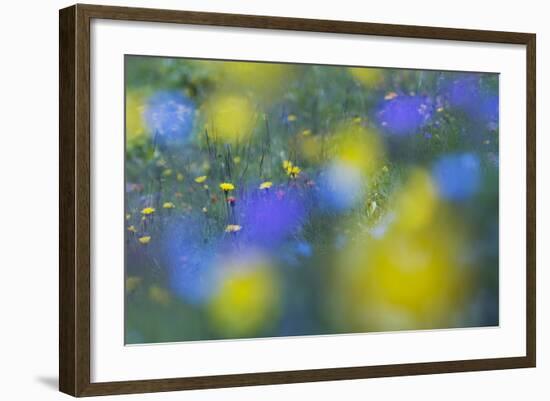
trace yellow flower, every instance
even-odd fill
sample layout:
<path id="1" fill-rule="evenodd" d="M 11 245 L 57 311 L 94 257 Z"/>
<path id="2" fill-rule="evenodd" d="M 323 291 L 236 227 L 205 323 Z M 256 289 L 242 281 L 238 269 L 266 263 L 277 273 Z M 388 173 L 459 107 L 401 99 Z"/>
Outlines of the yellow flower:
<path id="1" fill-rule="evenodd" d="M 182 173 L 177 173 L 176 179 L 178 180 L 176 181 L 182 182 L 184 179 L 184 177 Z"/>
<path id="2" fill-rule="evenodd" d="M 171 301 L 171 297 L 170 294 L 167 290 L 156 285 L 152 285 L 149 289 L 149 298 L 152 302 L 165 306 L 169 305 Z"/>
<path id="3" fill-rule="evenodd" d="M 235 188 L 233 184 L 231 183 L 224 182 L 219 185 L 220 189 L 224 191 L 224 192 L 228 192 L 234 190 Z"/>
<path id="4" fill-rule="evenodd" d="M 272 186 L 273 185 L 271 181 L 268 181 L 261 183 L 259 188 L 262 190 L 271 188 Z"/>
<path id="5" fill-rule="evenodd" d="M 307 129 L 306 129 L 302 131 L 301 134 L 303 136 L 310 136 L 311 134 L 311 130 Z"/>
<path id="6" fill-rule="evenodd" d="M 296 178 L 299 174 L 301 172 L 301 168 L 292 164 L 292 162 L 285 160 L 283 163 L 283 167 L 287 175 L 288 175 L 292 178 Z"/>
<path id="7" fill-rule="evenodd" d="M 292 122 L 297 120 L 297 119 L 296 115 L 292 114 L 289 114 L 287 117 L 287 121 Z"/>
<path id="8" fill-rule="evenodd" d="M 167 169 L 163 171 L 162 175 L 166 177 L 167 177 L 171 176 L 173 171 L 171 170 L 173 169 Z"/>
<path id="9" fill-rule="evenodd" d="M 352 121 L 357 124 L 361 123 L 362 119 L 361 117 L 354 117 Z"/>
<path id="10" fill-rule="evenodd" d="M 349 67 L 349 71 L 356 81 L 365 87 L 369 89 L 376 88 L 380 85 L 384 78 L 383 70 L 378 68 L 353 67 Z"/>
<path id="11" fill-rule="evenodd" d="M 149 215 L 154 213 L 155 212 L 155 208 L 151 207 L 147 207 L 145 208 L 140 212 L 144 215 Z"/>
<path id="12" fill-rule="evenodd" d="M 238 156 L 237 156 L 233 158 L 233 162 L 236 164 L 239 164 L 241 162 L 241 158 Z"/>
<path id="13" fill-rule="evenodd" d="M 277 318 L 282 302 L 278 273 L 271 264 L 260 256 L 248 255 L 244 258 L 231 260 L 224 258 L 217 267 L 221 278 L 207 305 L 206 312 L 214 329 L 225 336 L 232 337 L 247 337 L 256 333 L 272 320 Z"/>
<path id="14" fill-rule="evenodd" d="M 239 142 L 244 143 L 250 136 L 258 118 L 255 105 L 248 96 L 235 93 L 220 93 L 211 97 L 201 108 L 205 113 L 208 120 L 215 122 L 215 128 L 217 140 L 226 144 L 235 144 Z"/>
<path id="15" fill-rule="evenodd" d="M 299 174 L 301 172 L 301 168 L 297 166 L 289 166 L 286 170 L 287 175 L 288 175 L 292 178 L 296 178 Z"/>
<path id="16" fill-rule="evenodd" d="M 129 220 L 131 218 L 131 214 L 127 213 L 129 214 L 126 214 L 125 218 L 126 216 L 126 220 Z"/>
<path id="17" fill-rule="evenodd" d="M 387 173 L 389 170 L 387 166 L 385 164 L 382 168 L 382 171 L 385 173 Z"/>
<path id="18" fill-rule="evenodd" d="M 207 213 L 208 211 L 209 210 L 205 207 L 203 207 L 202 210 L 203 213 Z"/>
<path id="19" fill-rule="evenodd" d="M 131 292 L 135 290 L 140 284 L 142 280 L 142 278 L 141 277 L 133 276 L 129 276 L 126 280 L 126 290 L 127 292 Z"/>
<path id="20" fill-rule="evenodd" d="M 144 236 L 142 237 L 141 237 L 137 240 L 142 244 L 148 244 L 150 242 L 151 238 L 150 236 Z"/>
<path id="21" fill-rule="evenodd" d="M 137 230 L 134 225 L 129 226 L 128 229 L 127 227 L 128 231 L 135 233 L 137 232 Z"/>
<path id="22" fill-rule="evenodd" d="M 227 225 L 225 229 L 225 232 L 231 233 L 235 233 L 241 230 L 243 228 L 239 225 L 231 224 L 229 225 Z"/>
<path id="23" fill-rule="evenodd" d="M 204 176 L 200 176 L 195 178 L 195 182 L 200 184 L 201 183 L 205 182 L 207 178 L 207 177 L 205 174 Z"/>
<path id="24" fill-rule="evenodd" d="M 163 204 L 163 208 L 166 209 L 170 209 L 175 208 L 175 207 L 174 203 L 170 202 L 166 202 Z"/>

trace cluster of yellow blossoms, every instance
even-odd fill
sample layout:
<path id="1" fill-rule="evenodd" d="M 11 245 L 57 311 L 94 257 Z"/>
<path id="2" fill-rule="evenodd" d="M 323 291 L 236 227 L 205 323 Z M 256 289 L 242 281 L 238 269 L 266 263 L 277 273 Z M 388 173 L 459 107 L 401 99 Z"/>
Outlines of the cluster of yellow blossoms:
<path id="1" fill-rule="evenodd" d="M 286 159 L 283 163 L 283 168 L 288 176 L 293 179 L 297 178 L 301 171 L 301 168 L 295 165 L 290 161 Z"/>

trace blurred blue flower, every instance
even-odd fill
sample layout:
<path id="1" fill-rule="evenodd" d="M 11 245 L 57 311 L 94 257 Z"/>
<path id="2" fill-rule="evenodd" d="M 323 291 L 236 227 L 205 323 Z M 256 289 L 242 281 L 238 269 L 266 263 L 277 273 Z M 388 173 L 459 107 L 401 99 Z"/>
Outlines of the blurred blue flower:
<path id="1" fill-rule="evenodd" d="M 498 94 L 494 94 L 487 90 L 482 88 L 480 80 L 478 76 L 467 75 L 454 80 L 447 85 L 447 96 L 450 107 L 461 110 L 466 113 L 472 119 L 493 125 L 498 122 L 499 114 L 499 99 Z"/>
<path id="2" fill-rule="evenodd" d="M 303 241 L 301 241 L 296 244 L 296 250 L 298 254 L 299 255 L 305 258 L 307 258 L 311 257 L 313 253 L 313 249 L 309 242 Z"/>
<path id="3" fill-rule="evenodd" d="M 145 120 L 149 127 L 152 135 L 158 135 L 159 139 L 172 142 L 186 140 L 192 132 L 196 108 L 194 102 L 178 91 L 159 91 L 150 97 L 144 115 Z"/>
<path id="4" fill-rule="evenodd" d="M 363 181 L 361 172 L 357 167 L 342 163 L 334 163 L 329 166 L 321 173 L 319 181 L 319 190 L 318 194 L 321 208 L 333 212 L 343 212 L 356 206 L 364 196 Z"/>
<path id="5" fill-rule="evenodd" d="M 168 227 L 165 232 L 164 244 L 167 261 L 170 285 L 175 294 L 186 302 L 195 305 L 199 305 L 207 301 L 215 289 L 216 281 L 213 269 L 214 261 L 217 251 L 216 242 L 204 243 L 201 233 L 202 228 L 200 220 L 196 216 L 179 220 Z"/>
<path id="6" fill-rule="evenodd" d="M 243 233 L 242 237 L 252 245 L 269 248 L 277 245 L 282 241 L 295 234 L 299 231 L 304 220 L 306 212 L 305 201 L 295 189 L 290 189 L 286 192 L 271 192 L 267 193 L 254 190 L 239 203 L 238 213 L 242 219 Z"/>
<path id="7" fill-rule="evenodd" d="M 439 193 L 445 199 L 455 201 L 461 201 L 469 198 L 477 192 L 480 186 L 481 180 L 481 174 L 479 158 L 475 155 L 471 153 L 462 153 L 460 154 L 452 154 L 444 156 L 435 162 L 432 171 Z"/>
<path id="8" fill-rule="evenodd" d="M 380 106 L 376 115 L 378 123 L 385 131 L 393 135 L 402 136 L 415 133 L 429 121 L 433 113 L 433 105 L 431 100 L 424 96 L 413 96 L 401 95 L 388 100 L 384 100 Z"/>
<path id="9" fill-rule="evenodd" d="M 301 267 L 304 263 L 304 259 L 310 258 L 313 254 L 313 249 L 312 245 L 308 242 L 304 240 L 298 240 L 297 242 L 289 246 L 278 249 L 278 256 L 284 264 L 297 268 Z"/>

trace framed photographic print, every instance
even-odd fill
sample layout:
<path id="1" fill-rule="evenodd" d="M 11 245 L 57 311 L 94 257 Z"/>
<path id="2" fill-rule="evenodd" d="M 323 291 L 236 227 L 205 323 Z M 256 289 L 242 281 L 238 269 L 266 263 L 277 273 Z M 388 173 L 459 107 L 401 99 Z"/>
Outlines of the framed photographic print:
<path id="1" fill-rule="evenodd" d="M 60 11 L 60 391 L 76 396 L 115 394 L 530 367 L 535 367 L 535 34 L 85 5 L 76 5 Z"/>

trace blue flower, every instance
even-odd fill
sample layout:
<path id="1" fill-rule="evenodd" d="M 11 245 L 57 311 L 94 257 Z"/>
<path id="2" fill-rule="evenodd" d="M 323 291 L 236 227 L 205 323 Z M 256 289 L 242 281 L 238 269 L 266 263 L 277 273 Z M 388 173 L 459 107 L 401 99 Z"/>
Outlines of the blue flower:
<path id="1" fill-rule="evenodd" d="M 379 124 L 383 130 L 392 135 L 402 136 L 416 133 L 422 127 L 429 121 L 433 113 L 433 105 L 429 98 L 422 96 L 413 96 L 401 95 L 385 101 L 380 105 L 376 116 Z"/>
<path id="2" fill-rule="evenodd" d="M 499 115 L 499 99 L 498 94 L 491 93 L 489 90 L 482 88 L 480 79 L 476 76 L 469 75 L 455 79 L 447 85 L 446 94 L 450 107 L 460 110 L 468 115 L 471 120 L 478 122 L 482 122 L 492 124 L 498 123 Z"/>
<path id="3" fill-rule="evenodd" d="M 187 218 L 179 220 L 168 227 L 165 234 L 164 243 L 170 286 L 174 293 L 187 303 L 194 305 L 199 305 L 207 301 L 216 287 L 216 280 L 213 269 L 213 263 L 217 250 L 216 242 L 205 243 L 202 239 L 200 218 Z"/>
<path id="4" fill-rule="evenodd" d="M 319 182 L 319 189 L 318 193 L 319 203 L 322 209 L 327 211 L 341 213 L 353 208 L 360 202 L 364 195 L 363 178 L 360 170 L 354 166 L 351 166 L 344 163 L 333 163 L 322 171 Z"/>
<path id="5" fill-rule="evenodd" d="M 149 100 L 144 115 L 145 120 L 149 127 L 152 135 L 158 135 L 160 140 L 173 142 L 186 140 L 192 132 L 196 108 L 194 103 L 180 92 L 176 91 L 158 91 Z"/>
<path id="6" fill-rule="evenodd" d="M 476 194 L 480 186 L 481 180 L 481 174 L 479 158 L 475 155 L 471 153 L 463 153 L 459 154 L 452 154 L 444 156 L 435 162 L 432 171 L 440 196 L 447 200 L 458 201 L 465 200 Z"/>
<path id="7" fill-rule="evenodd" d="M 305 258 L 307 258 L 311 257 L 313 253 L 313 249 L 311 245 L 307 242 L 303 241 L 301 241 L 296 244 L 296 250 L 298 254 L 299 255 Z"/>

